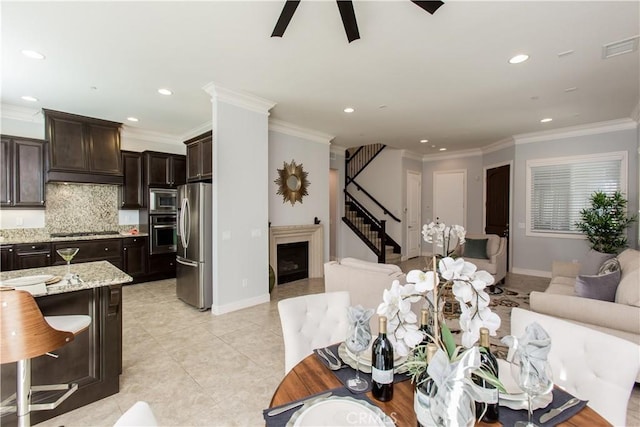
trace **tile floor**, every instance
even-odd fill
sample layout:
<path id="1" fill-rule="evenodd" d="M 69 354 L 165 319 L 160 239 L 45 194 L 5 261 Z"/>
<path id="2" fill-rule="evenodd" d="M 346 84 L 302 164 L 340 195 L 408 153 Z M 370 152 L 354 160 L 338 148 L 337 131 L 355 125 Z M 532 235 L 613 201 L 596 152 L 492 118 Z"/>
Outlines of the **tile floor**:
<path id="1" fill-rule="evenodd" d="M 272 395 L 284 374 L 284 353 L 277 302 L 282 299 L 304 294 L 322 292 L 324 287 L 323 279 L 308 279 L 277 287 L 272 294 L 271 302 L 220 316 L 213 316 L 210 311 L 200 312 L 175 298 L 175 279 L 125 286 L 123 290 L 123 373 L 120 379 L 120 393 L 39 424 L 38 427 L 112 426 L 121 414 L 139 399 L 149 402 L 161 426 L 263 426 L 262 410 L 268 406 Z M 549 280 L 531 277 L 512 275 L 508 279 L 509 286 L 521 286 L 530 289 L 544 289 Z M 637 385 L 629 409 L 629 425 L 640 425 L 640 390 Z M 404 271 L 417 267 L 414 261 L 401 265 Z"/>

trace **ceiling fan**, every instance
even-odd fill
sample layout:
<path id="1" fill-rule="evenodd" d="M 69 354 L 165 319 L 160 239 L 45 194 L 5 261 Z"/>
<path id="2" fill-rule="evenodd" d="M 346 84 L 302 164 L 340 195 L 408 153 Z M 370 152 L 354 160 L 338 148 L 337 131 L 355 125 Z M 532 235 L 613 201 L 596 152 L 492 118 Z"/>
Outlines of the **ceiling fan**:
<path id="1" fill-rule="evenodd" d="M 360 38 L 352 0 L 337 0 L 337 4 L 349 43 Z M 286 0 L 285 4 L 271 36 L 272 37 L 282 37 L 287 27 L 291 20 L 294 13 L 301 0 Z M 435 13 L 439 7 L 445 4 L 441 1 L 418 1 L 410 0 L 415 4 L 431 14 Z"/>

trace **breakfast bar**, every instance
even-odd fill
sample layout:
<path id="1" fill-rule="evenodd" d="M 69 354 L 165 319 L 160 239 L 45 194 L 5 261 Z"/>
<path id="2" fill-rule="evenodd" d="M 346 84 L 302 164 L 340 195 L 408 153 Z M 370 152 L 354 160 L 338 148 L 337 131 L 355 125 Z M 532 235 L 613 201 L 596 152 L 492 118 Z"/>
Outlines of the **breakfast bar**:
<path id="1" fill-rule="evenodd" d="M 106 261 L 71 264 L 71 271 L 81 279 L 70 284 L 63 280 L 46 285 L 44 292 L 34 293 L 35 301 L 45 316 L 82 314 L 92 317 L 89 329 L 76 336 L 75 340 L 53 352 L 55 357 L 45 355 L 32 359 L 31 368 L 32 384 L 78 383 L 78 390 L 54 410 L 32 412 L 30 421 L 34 424 L 56 416 L 119 392 L 119 377 L 122 371 L 122 284 L 133 281 L 131 277 Z M 46 267 L 4 272 L 0 272 L 0 280 L 4 286 L 10 286 L 12 279 L 31 276 L 54 276 L 47 283 L 54 282 L 57 278 L 64 277 L 67 267 L 63 266 Z M 16 363 L 9 363 L 1 366 L 1 400 L 5 399 L 16 391 Z M 2 415 L 0 424 L 10 426 L 18 424 L 15 412 Z M 51 401 L 51 396 L 39 396 L 35 394 L 32 399 L 33 404 L 42 400 Z"/>

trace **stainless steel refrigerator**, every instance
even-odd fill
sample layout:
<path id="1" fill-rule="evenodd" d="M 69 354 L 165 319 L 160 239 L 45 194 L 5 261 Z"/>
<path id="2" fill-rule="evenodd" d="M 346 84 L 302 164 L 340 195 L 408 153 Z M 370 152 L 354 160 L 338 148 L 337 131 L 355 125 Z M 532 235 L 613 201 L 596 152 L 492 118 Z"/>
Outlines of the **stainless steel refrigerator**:
<path id="1" fill-rule="evenodd" d="M 177 286 L 177 297 L 183 301 L 202 310 L 210 308 L 212 304 L 212 186 L 208 183 L 192 183 L 179 186 L 178 191 L 177 244 L 177 266 L 176 270 Z"/>

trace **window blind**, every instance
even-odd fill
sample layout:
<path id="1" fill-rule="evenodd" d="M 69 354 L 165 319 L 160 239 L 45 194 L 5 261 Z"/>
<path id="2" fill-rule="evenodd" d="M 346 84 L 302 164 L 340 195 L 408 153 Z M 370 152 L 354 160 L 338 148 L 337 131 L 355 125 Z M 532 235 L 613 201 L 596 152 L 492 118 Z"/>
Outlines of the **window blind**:
<path id="1" fill-rule="evenodd" d="M 531 231 L 542 232 L 578 232 L 574 224 L 580 219 L 580 210 L 590 205 L 590 197 L 594 191 L 602 191 L 608 194 L 621 190 L 621 159 L 612 159 L 541 165 L 531 167 L 530 196 Z"/>

